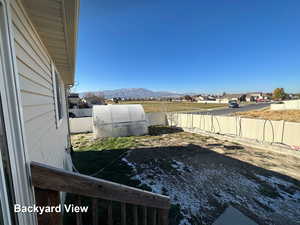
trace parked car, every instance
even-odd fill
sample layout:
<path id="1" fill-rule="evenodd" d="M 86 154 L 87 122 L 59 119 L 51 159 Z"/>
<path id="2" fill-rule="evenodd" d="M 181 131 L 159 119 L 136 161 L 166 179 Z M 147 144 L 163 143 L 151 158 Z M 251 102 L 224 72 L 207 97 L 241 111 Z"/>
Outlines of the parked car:
<path id="1" fill-rule="evenodd" d="M 230 102 L 229 100 L 228 107 L 231 108 L 239 108 L 239 104 L 236 102 L 238 101 L 232 100 Z"/>

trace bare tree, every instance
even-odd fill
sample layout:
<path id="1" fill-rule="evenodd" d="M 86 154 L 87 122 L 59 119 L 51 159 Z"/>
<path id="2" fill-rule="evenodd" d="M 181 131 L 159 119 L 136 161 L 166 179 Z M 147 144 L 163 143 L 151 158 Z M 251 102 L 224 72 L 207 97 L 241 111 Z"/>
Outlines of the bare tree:
<path id="1" fill-rule="evenodd" d="M 105 100 L 103 92 L 86 92 L 85 94 L 84 92 L 83 99 L 84 97 L 87 101 L 88 102 L 93 105 L 102 104 L 106 103 L 105 102 Z"/>
<path id="2" fill-rule="evenodd" d="M 95 97 L 93 96 L 99 97 L 104 99 L 104 93 L 100 91 L 96 91 L 98 92 L 85 92 L 83 95 L 83 97 L 87 98 L 90 97 Z"/>

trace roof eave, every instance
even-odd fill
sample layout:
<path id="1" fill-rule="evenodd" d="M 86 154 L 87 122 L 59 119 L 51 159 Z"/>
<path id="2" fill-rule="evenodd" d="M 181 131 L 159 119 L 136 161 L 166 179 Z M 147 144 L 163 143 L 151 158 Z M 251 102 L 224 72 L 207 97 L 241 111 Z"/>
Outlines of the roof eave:
<path id="1" fill-rule="evenodd" d="M 54 1 L 50 0 L 23 0 L 25 7 L 27 10 L 30 18 L 37 31 L 55 64 L 63 80 L 66 85 L 74 85 L 77 39 L 78 24 L 79 12 L 79 0 L 58 0 Z"/>

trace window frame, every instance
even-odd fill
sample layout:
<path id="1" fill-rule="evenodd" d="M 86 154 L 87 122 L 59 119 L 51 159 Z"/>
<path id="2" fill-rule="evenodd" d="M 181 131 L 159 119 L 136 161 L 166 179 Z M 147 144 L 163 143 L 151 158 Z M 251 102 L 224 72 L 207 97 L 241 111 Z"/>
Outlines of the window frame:
<path id="1" fill-rule="evenodd" d="M 60 75 L 53 62 L 52 65 L 52 77 L 54 100 L 55 106 L 55 110 L 56 128 L 58 129 L 62 123 L 62 122 L 64 118 L 63 98 L 62 94 L 64 93 L 64 89 L 62 86 L 62 80 L 60 76 Z"/>

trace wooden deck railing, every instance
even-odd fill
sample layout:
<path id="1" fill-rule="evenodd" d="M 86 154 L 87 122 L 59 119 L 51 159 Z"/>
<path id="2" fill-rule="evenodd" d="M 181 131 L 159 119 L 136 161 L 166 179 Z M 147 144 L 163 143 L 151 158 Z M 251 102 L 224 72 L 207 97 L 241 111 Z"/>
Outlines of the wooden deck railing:
<path id="1" fill-rule="evenodd" d="M 60 204 L 60 192 L 72 193 L 78 196 L 76 205 L 81 206 L 81 196 L 89 197 L 92 198 L 92 216 L 91 220 L 93 225 L 99 225 L 99 220 L 98 205 L 100 204 L 106 207 L 106 225 L 113 225 L 116 218 L 113 214 L 112 206 L 112 202 L 120 202 L 120 217 L 121 225 L 126 225 L 126 217 L 128 212 L 127 207 L 132 209 L 131 216 L 133 225 L 168 225 L 168 213 L 170 206 L 170 202 L 169 197 L 153 193 L 139 189 L 100 179 L 76 173 L 34 162 L 32 162 L 31 165 L 32 183 L 35 188 L 37 205 L 44 206 L 55 206 Z M 62 224 L 62 216 L 60 212 L 55 214 L 38 216 L 39 225 L 58 225 Z M 84 225 L 83 217 L 81 213 L 76 213 L 76 225 Z M 142 216 L 139 216 L 138 209 L 142 210 Z M 104 200 L 106 204 L 102 204 Z"/>

